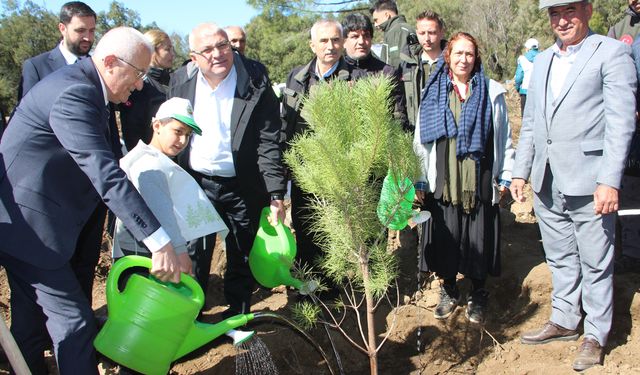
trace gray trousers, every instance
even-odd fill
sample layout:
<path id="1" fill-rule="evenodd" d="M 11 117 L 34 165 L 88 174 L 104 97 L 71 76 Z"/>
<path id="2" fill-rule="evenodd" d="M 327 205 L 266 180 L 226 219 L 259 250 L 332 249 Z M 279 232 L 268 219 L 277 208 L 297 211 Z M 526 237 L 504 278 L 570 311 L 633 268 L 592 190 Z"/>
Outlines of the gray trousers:
<path id="1" fill-rule="evenodd" d="M 567 196 L 558 190 L 549 167 L 547 167 L 542 188 L 534 197 L 534 207 L 540 228 L 548 265 L 552 273 L 553 288 L 551 321 L 567 329 L 576 329 L 582 317 L 581 306 L 586 314 L 584 322 L 584 334 L 597 340 L 601 345 L 605 346 L 611 326 L 613 311 L 613 269 L 614 247 L 615 215 L 595 215 L 593 196 Z"/>

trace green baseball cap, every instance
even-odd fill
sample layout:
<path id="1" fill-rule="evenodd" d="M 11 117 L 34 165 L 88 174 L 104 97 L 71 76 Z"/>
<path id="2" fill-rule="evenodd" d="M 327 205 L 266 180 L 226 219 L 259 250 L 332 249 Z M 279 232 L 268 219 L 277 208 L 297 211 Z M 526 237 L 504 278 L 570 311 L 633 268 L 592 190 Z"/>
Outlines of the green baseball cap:
<path id="1" fill-rule="evenodd" d="M 202 134 L 200 127 L 195 122 L 193 115 L 193 109 L 189 100 L 184 98 L 174 97 L 164 102 L 159 108 L 155 116 L 155 119 L 159 119 L 172 118 L 177 120 L 192 128 L 194 133 L 198 135 Z"/>

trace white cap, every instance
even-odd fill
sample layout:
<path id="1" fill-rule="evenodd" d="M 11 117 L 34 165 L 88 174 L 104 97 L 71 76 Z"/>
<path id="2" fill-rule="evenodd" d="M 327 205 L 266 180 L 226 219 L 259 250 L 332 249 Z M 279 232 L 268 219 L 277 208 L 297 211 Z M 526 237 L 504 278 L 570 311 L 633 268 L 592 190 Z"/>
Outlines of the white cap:
<path id="1" fill-rule="evenodd" d="M 201 130 L 197 125 L 193 117 L 193 109 L 189 100 L 184 98 L 174 97 L 164 102 L 159 108 L 155 116 L 155 120 L 161 120 L 167 118 L 173 118 L 192 128 L 194 133 L 201 135 Z"/>
<path id="2" fill-rule="evenodd" d="M 524 47 L 528 50 L 533 48 L 537 48 L 539 47 L 539 43 L 537 39 L 533 38 L 529 38 L 524 44 Z"/>

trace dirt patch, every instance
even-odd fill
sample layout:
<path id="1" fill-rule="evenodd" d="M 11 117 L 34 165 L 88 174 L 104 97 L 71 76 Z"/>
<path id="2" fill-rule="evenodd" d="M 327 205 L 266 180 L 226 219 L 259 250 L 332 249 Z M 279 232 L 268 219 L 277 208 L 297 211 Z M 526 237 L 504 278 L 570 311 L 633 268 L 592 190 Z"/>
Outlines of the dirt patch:
<path id="1" fill-rule="evenodd" d="M 381 327 L 390 325 L 393 314 L 397 314 L 396 325 L 388 341 L 379 353 L 380 373 L 385 374 L 564 374 L 571 373 L 571 364 L 579 342 L 555 343 L 539 346 L 521 346 L 518 338 L 521 332 L 542 325 L 550 315 L 550 274 L 539 245 L 535 225 L 516 222 L 515 215 L 503 210 L 503 275 L 499 278 L 490 278 L 487 286 L 491 294 L 487 324 L 483 326 L 467 323 L 462 305 L 445 323 L 433 319 L 433 309 L 437 301 L 437 282 L 426 283 L 418 292 L 416 276 L 416 232 L 411 230 L 401 231 L 400 246 L 396 249 L 401 261 L 401 275 L 399 282 L 401 304 L 397 309 L 378 312 Z M 587 372 L 595 374 L 603 373 L 626 374 L 640 373 L 640 299 L 638 295 L 640 280 L 636 273 L 615 276 L 615 312 L 613 328 L 604 365 Z M 266 321 L 249 325 L 255 329 L 270 351 L 281 374 L 328 374 L 317 351 L 300 336 L 287 327 Z M 235 372 L 236 350 L 226 337 L 221 337 L 172 367 L 171 374 L 231 374 Z M 257 287 L 254 296 L 253 312 L 266 310 L 289 316 L 289 306 L 298 299 L 295 291 L 283 289 L 274 292 Z M 330 331 L 346 374 L 368 374 L 368 360 L 334 331 Z M 208 297 L 214 306 L 205 311 L 205 321 L 219 322 L 223 302 L 221 271 L 223 249 L 218 245 Z M 100 312 L 105 310 L 104 282 L 110 261 L 108 252 L 103 251 L 94 289 L 94 308 Z M 4 318 L 8 319 L 9 291 L 3 271 L 0 275 L 0 304 Z M 331 347 L 323 328 L 318 327 L 309 332 L 331 357 Z M 115 364 L 104 361 L 99 365 L 103 374 L 118 373 Z M 421 348 L 417 348 L 418 328 L 421 332 Z M 0 367 L 0 373 L 7 373 L 5 364 Z"/>

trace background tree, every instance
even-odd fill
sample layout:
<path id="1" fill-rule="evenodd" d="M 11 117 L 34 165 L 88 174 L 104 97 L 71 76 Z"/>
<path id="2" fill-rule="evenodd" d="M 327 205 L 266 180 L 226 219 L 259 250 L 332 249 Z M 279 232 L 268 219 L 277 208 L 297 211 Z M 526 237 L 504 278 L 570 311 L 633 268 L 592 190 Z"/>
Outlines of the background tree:
<path id="1" fill-rule="evenodd" d="M 28 58 L 53 48 L 60 40 L 60 34 L 57 27 L 58 23 L 58 16 L 30 1 L 26 1 L 22 6 L 18 1 L 2 1 L 3 10 L 0 20 L 0 106 L 5 114 L 10 114 L 16 102 L 19 81 L 21 74 L 22 62 Z"/>
<path id="2" fill-rule="evenodd" d="M 253 18 L 246 28 L 247 34 L 247 53 L 248 57 L 258 60 L 268 67 L 270 77 L 273 82 L 285 82 L 288 74 L 295 66 L 306 64 L 313 56 L 309 43 L 310 37 L 309 30 L 315 20 L 311 17 L 295 13 L 287 14 L 277 8 L 265 8 L 261 14 Z"/>

